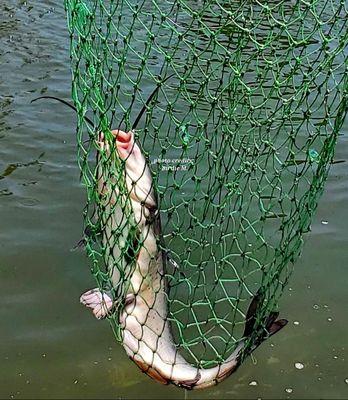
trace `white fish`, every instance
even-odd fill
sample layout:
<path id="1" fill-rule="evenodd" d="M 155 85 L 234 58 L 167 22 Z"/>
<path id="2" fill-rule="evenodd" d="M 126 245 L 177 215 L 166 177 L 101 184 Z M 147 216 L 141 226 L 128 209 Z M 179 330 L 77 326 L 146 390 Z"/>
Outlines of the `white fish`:
<path id="1" fill-rule="evenodd" d="M 150 171 L 144 156 L 135 141 L 133 132 L 124 132 L 120 130 L 113 130 L 118 157 L 125 161 L 125 180 L 131 205 L 131 213 L 137 232 L 137 243 L 134 247 L 135 266 L 127 265 L 127 261 L 122 250 L 126 244 L 130 229 L 127 224 L 123 224 L 130 216 L 125 216 L 120 205 L 115 205 L 116 195 L 120 199 L 120 194 L 117 184 L 118 177 L 109 177 L 106 171 L 99 171 L 98 191 L 102 198 L 103 209 L 108 211 L 104 214 L 112 214 L 102 221 L 103 237 L 104 245 L 110 247 L 106 259 L 113 284 L 116 288 L 121 283 L 119 269 L 123 269 L 129 277 L 129 284 L 126 289 L 124 305 L 119 322 L 122 328 L 122 343 L 129 357 L 147 374 L 154 379 L 164 384 L 172 383 L 188 389 L 205 388 L 220 382 L 236 370 L 240 362 L 245 340 L 238 342 L 234 351 L 223 363 L 213 368 L 205 369 L 192 366 L 180 355 L 174 341 L 168 316 L 167 285 L 164 273 L 165 258 L 158 245 L 161 232 L 160 219 Z M 97 288 L 84 293 L 81 297 L 81 302 L 92 309 L 97 318 L 106 317 L 112 310 L 114 301 L 108 292 L 102 292 Z M 244 337 L 251 333 L 255 321 L 254 316 L 260 300 L 256 295 L 249 308 Z M 285 320 L 275 321 L 278 313 L 272 313 L 266 323 L 270 335 L 285 325 Z M 108 141 L 100 133 L 99 142 L 101 149 L 108 155 L 112 154 Z M 119 226 L 117 239 L 118 247 L 112 232 Z M 114 260 L 119 260 L 117 269 Z M 265 337 L 261 337 L 256 346 L 260 343 Z"/>
<path id="2" fill-rule="evenodd" d="M 241 361 L 245 340 L 239 341 L 233 353 L 220 365 L 210 369 L 194 368 L 179 354 L 174 342 L 168 317 L 167 288 L 164 272 L 164 256 L 157 245 L 161 234 L 160 219 L 150 171 L 141 150 L 135 142 L 133 132 L 125 132 L 115 129 L 112 134 L 115 139 L 115 149 L 111 149 L 102 132 L 98 136 L 100 149 L 109 159 L 111 163 L 100 162 L 100 154 L 97 159 L 98 165 L 97 175 L 99 199 L 99 207 L 103 246 L 105 250 L 104 257 L 111 279 L 114 292 L 123 294 L 124 305 L 119 322 L 122 328 L 122 341 L 127 354 L 144 372 L 154 379 L 165 384 L 172 383 L 188 389 L 195 389 L 209 387 L 223 380 L 236 370 Z M 265 318 L 262 325 L 255 315 L 259 318 L 264 298 L 262 292 L 256 294 L 252 300 L 246 315 L 245 330 L 242 337 L 247 338 L 259 325 L 264 326 L 264 330 L 254 338 L 252 348 L 247 351 L 252 352 L 264 339 L 280 330 L 288 322 L 284 319 L 277 320 L 278 312 L 272 312 Z M 119 299 L 113 299 L 111 292 L 102 292 L 98 288 L 87 291 L 80 298 L 82 303 L 93 310 L 94 315 L 98 318 L 106 317 Z M 125 179 L 128 193 L 122 195 L 118 186 L 119 177 L 112 168 L 112 159 L 116 156 L 125 161 Z M 134 130 L 146 108 L 158 90 L 158 85 L 151 94 L 133 124 Z M 42 99 L 53 99 L 63 103 L 77 112 L 76 107 L 64 100 L 51 96 L 41 96 L 31 101 Z M 133 232 L 135 242 L 131 249 L 135 254 L 129 254 L 125 250 L 129 236 Z M 85 116 L 86 122 L 94 128 L 93 122 Z M 130 211 L 126 205 L 129 199 L 131 204 Z M 120 271 L 125 275 L 127 279 L 121 279 Z M 162 83 L 174 76 L 170 74 Z M 124 291 L 125 280 L 129 282 Z"/>

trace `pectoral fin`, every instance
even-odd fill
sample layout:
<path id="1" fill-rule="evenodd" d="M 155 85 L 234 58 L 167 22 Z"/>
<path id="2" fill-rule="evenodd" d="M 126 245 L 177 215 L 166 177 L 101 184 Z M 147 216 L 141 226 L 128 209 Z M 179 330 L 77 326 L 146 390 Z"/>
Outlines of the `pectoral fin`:
<path id="1" fill-rule="evenodd" d="M 97 288 L 94 289 L 90 290 L 81 295 L 80 302 L 87 307 L 92 309 L 93 313 L 97 319 L 101 319 L 106 317 L 109 314 L 113 307 L 113 301 L 110 293 L 102 292 Z"/>

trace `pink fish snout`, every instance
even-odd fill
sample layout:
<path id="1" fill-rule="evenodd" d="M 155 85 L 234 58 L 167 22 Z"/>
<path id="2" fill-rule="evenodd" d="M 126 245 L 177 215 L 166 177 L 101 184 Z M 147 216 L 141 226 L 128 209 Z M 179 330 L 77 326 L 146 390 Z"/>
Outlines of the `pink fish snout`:
<path id="1" fill-rule="evenodd" d="M 125 132 L 121 130 L 117 129 L 111 131 L 114 138 L 117 151 L 121 159 L 125 160 L 129 163 L 131 157 L 135 161 L 141 157 L 141 153 L 138 147 L 135 142 L 134 133 L 133 131 Z M 101 132 L 99 133 L 98 142 L 101 150 L 106 151 L 108 154 L 110 151 L 110 145 L 105 139 L 105 134 Z"/>
<path id="2" fill-rule="evenodd" d="M 112 133 L 112 134 L 115 138 L 115 142 L 118 153 L 121 159 L 127 159 L 131 154 L 136 152 L 135 150 L 137 146 L 135 144 L 134 139 L 134 135 L 133 131 L 125 132 L 121 130 L 114 130 L 110 132 Z"/>

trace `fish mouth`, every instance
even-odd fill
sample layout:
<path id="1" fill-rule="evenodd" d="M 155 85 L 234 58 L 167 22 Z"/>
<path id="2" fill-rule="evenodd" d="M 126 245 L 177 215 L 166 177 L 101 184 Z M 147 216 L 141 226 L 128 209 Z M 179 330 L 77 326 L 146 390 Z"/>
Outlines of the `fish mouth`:
<path id="1" fill-rule="evenodd" d="M 118 130 L 112 130 L 111 133 L 115 141 L 114 142 L 118 151 L 119 156 L 123 159 L 126 159 L 132 151 L 134 144 L 134 136 L 132 131 L 126 132 L 116 129 Z M 99 132 L 98 143 L 101 150 L 109 152 L 110 150 L 110 145 L 109 141 L 107 141 L 104 132 Z"/>
<path id="2" fill-rule="evenodd" d="M 115 130 L 111 132 L 115 138 L 115 141 L 117 149 L 121 158 L 126 158 L 124 157 L 131 153 L 133 145 L 133 136 L 132 132 L 126 132 L 119 130 Z"/>

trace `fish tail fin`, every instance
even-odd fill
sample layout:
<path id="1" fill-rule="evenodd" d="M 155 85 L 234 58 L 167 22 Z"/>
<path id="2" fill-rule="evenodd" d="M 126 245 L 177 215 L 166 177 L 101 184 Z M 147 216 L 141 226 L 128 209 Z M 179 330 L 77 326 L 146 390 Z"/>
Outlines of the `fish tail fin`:
<path id="1" fill-rule="evenodd" d="M 253 351 L 265 340 L 269 337 L 273 335 L 283 328 L 289 321 L 285 319 L 278 319 L 280 313 L 276 311 L 273 311 L 269 313 L 268 317 L 265 318 L 263 331 L 259 335 L 255 340 L 249 352 L 251 353 Z M 264 299 L 264 295 L 258 292 L 253 298 L 247 311 L 246 316 L 245 328 L 243 336 L 247 338 L 251 336 L 255 330 L 256 318 L 257 313 L 262 306 Z"/>

